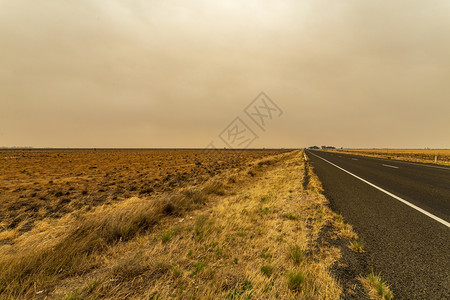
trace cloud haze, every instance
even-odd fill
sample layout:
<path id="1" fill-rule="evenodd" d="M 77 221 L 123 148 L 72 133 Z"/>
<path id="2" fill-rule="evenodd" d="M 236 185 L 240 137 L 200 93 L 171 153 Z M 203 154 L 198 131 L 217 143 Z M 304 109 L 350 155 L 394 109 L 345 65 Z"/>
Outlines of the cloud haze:
<path id="1" fill-rule="evenodd" d="M 450 148 L 450 1 L 329 1 L 320 0 L 298 1 L 180 1 L 100 1 L 0 0 L 0 146 L 71 147 L 203 147 L 216 137 L 230 121 L 242 113 L 243 108 L 263 89 L 283 110 L 285 115 L 270 124 L 266 132 L 257 132 L 260 136 L 253 147 L 297 147 L 327 144 L 348 147 L 425 147 Z"/>

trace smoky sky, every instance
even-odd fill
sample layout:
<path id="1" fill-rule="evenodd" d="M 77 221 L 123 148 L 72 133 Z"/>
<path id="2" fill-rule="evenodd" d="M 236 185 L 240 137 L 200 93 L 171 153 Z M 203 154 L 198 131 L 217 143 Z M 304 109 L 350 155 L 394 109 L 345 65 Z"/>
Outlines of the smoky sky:
<path id="1" fill-rule="evenodd" d="M 240 116 L 260 136 L 251 147 L 302 147 L 316 144 L 349 147 L 450 148 L 450 1 L 335 1 L 329 0 L 257 1 L 253 0 L 199 1 L 166 0 L 162 1 L 0 0 L 0 146 L 69 147 L 204 147 L 211 141 L 222 147 L 218 135 L 236 117 Z M 283 115 L 270 121 L 264 132 L 243 115 L 243 110 L 263 90 L 283 111 Z"/>

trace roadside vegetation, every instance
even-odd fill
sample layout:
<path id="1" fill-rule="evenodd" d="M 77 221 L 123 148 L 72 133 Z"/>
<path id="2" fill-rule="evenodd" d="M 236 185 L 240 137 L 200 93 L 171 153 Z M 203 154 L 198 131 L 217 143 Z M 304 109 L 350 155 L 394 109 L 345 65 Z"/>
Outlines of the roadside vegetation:
<path id="1" fill-rule="evenodd" d="M 355 252 L 360 253 L 364 252 L 364 248 L 362 243 L 358 241 L 354 241 L 350 243 L 349 248 Z"/>
<path id="2" fill-rule="evenodd" d="M 390 290 L 388 285 L 387 284 L 381 277 L 381 275 L 377 275 L 372 271 L 371 273 L 366 276 L 368 277 L 361 277 L 360 280 L 364 287 L 366 288 L 371 299 L 378 300 L 388 300 L 393 299 L 393 294 Z"/>
<path id="3" fill-rule="evenodd" d="M 327 150 L 325 151 L 344 153 L 349 154 L 358 155 L 388 159 L 412 162 L 424 163 L 442 165 L 446 166 L 450 166 L 450 149 L 439 149 L 435 150 L 431 149 L 365 149 L 337 149 L 335 150 Z"/>
<path id="4" fill-rule="evenodd" d="M 332 275 L 330 269 L 342 257 L 339 248 L 321 243 L 319 237 L 324 227 L 332 228 L 334 234 L 355 243 L 358 237 L 340 215 L 330 210 L 318 179 L 300 151 L 271 155 L 254 161 L 247 168 L 226 170 L 197 185 L 185 186 L 169 192 L 131 198 L 108 205 L 101 205 L 88 210 L 75 211 L 57 219 L 44 219 L 36 223 L 31 231 L 13 238 L 13 244 L 0 246 L 0 298 L 97 299 L 101 298 L 160 299 L 173 298 L 196 299 L 341 299 L 342 288 Z"/>

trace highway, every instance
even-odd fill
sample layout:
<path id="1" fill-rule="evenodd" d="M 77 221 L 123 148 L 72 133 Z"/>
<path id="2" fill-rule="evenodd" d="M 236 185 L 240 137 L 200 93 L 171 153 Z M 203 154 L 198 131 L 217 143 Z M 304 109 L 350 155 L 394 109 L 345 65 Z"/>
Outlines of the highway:
<path id="1" fill-rule="evenodd" d="M 366 269 L 373 269 L 375 273 L 380 272 L 390 285 L 396 299 L 450 299 L 450 168 L 431 165 L 412 163 L 321 151 L 305 150 L 307 155 L 324 188 L 324 194 L 330 202 L 330 208 L 343 215 L 344 220 L 352 225 L 365 246 Z"/>

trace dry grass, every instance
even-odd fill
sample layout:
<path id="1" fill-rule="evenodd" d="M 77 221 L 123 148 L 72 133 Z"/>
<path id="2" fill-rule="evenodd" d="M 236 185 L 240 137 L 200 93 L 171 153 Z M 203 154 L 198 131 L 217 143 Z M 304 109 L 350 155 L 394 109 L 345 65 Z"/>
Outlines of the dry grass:
<path id="1" fill-rule="evenodd" d="M 252 150 L 242 151 L 224 150 L 207 152 L 200 150 L 39 150 L 0 150 L 0 216 L 0 244 L 8 243 L 14 235 L 20 235 L 33 229 L 35 222 L 50 218 L 57 219 L 75 211 L 88 210 L 98 206 L 118 202 L 134 197 L 146 198 L 159 193 L 164 193 L 176 190 L 181 186 L 189 186 L 201 184 L 225 170 L 233 169 L 240 170 L 247 168 L 248 164 L 257 159 L 283 152 L 272 150 Z M 2 231 L 11 231 L 2 235 Z"/>
<path id="2" fill-rule="evenodd" d="M 362 243 L 357 241 L 354 241 L 350 243 L 349 248 L 353 251 L 358 253 L 362 253 L 365 252 L 364 249 L 364 247 Z"/>
<path id="3" fill-rule="evenodd" d="M 416 150 L 412 149 L 338 149 L 336 150 L 326 150 L 328 151 L 339 152 L 343 153 L 360 155 L 380 158 L 398 160 L 433 164 L 450 166 L 450 149 L 440 149 L 436 150 L 430 149 L 420 149 Z M 435 162 L 435 155 L 437 155 L 437 162 Z"/>
<path id="4" fill-rule="evenodd" d="M 340 299 L 341 288 L 329 273 L 329 267 L 339 259 L 340 253 L 337 248 L 318 245 L 318 236 L 324 225 L 332 225 L 338 235 L 356 236 L 342 218 L 328 208 L 320 183 L 309 165 L 305 165 L 302 153 L 298 151 L 277 155 L 254 162 L 247 169 L 225 171 L 204 183 L 179 189 L 174 192 L 160 194 L 144 199 L 135 197 L 110 205 L 99 206 L 90 210 L 71 213 L 58 220 L 51 219 L 39 221 L 32 230 L 18 237 L 11 236 L 15 244 L 0 246 L 0 293 L 2 298 L 57 298 L 74 299 L 99 298 L 160 299 L 173 298 L 286 299 Z M 308 184 L 303 186 L 305 173 L 308 177 Z"/>
<path id="5" fill-rule="evenodd" d="M 376 275 L 372 272 L 366 277 L 361 277 L 360 280 L 363 285 L 366 289 L 371 299 L 376 300 L 389 300 L 394 298 L 393 295 L 385 281 L 384 282 L 380 275 Z"/>

